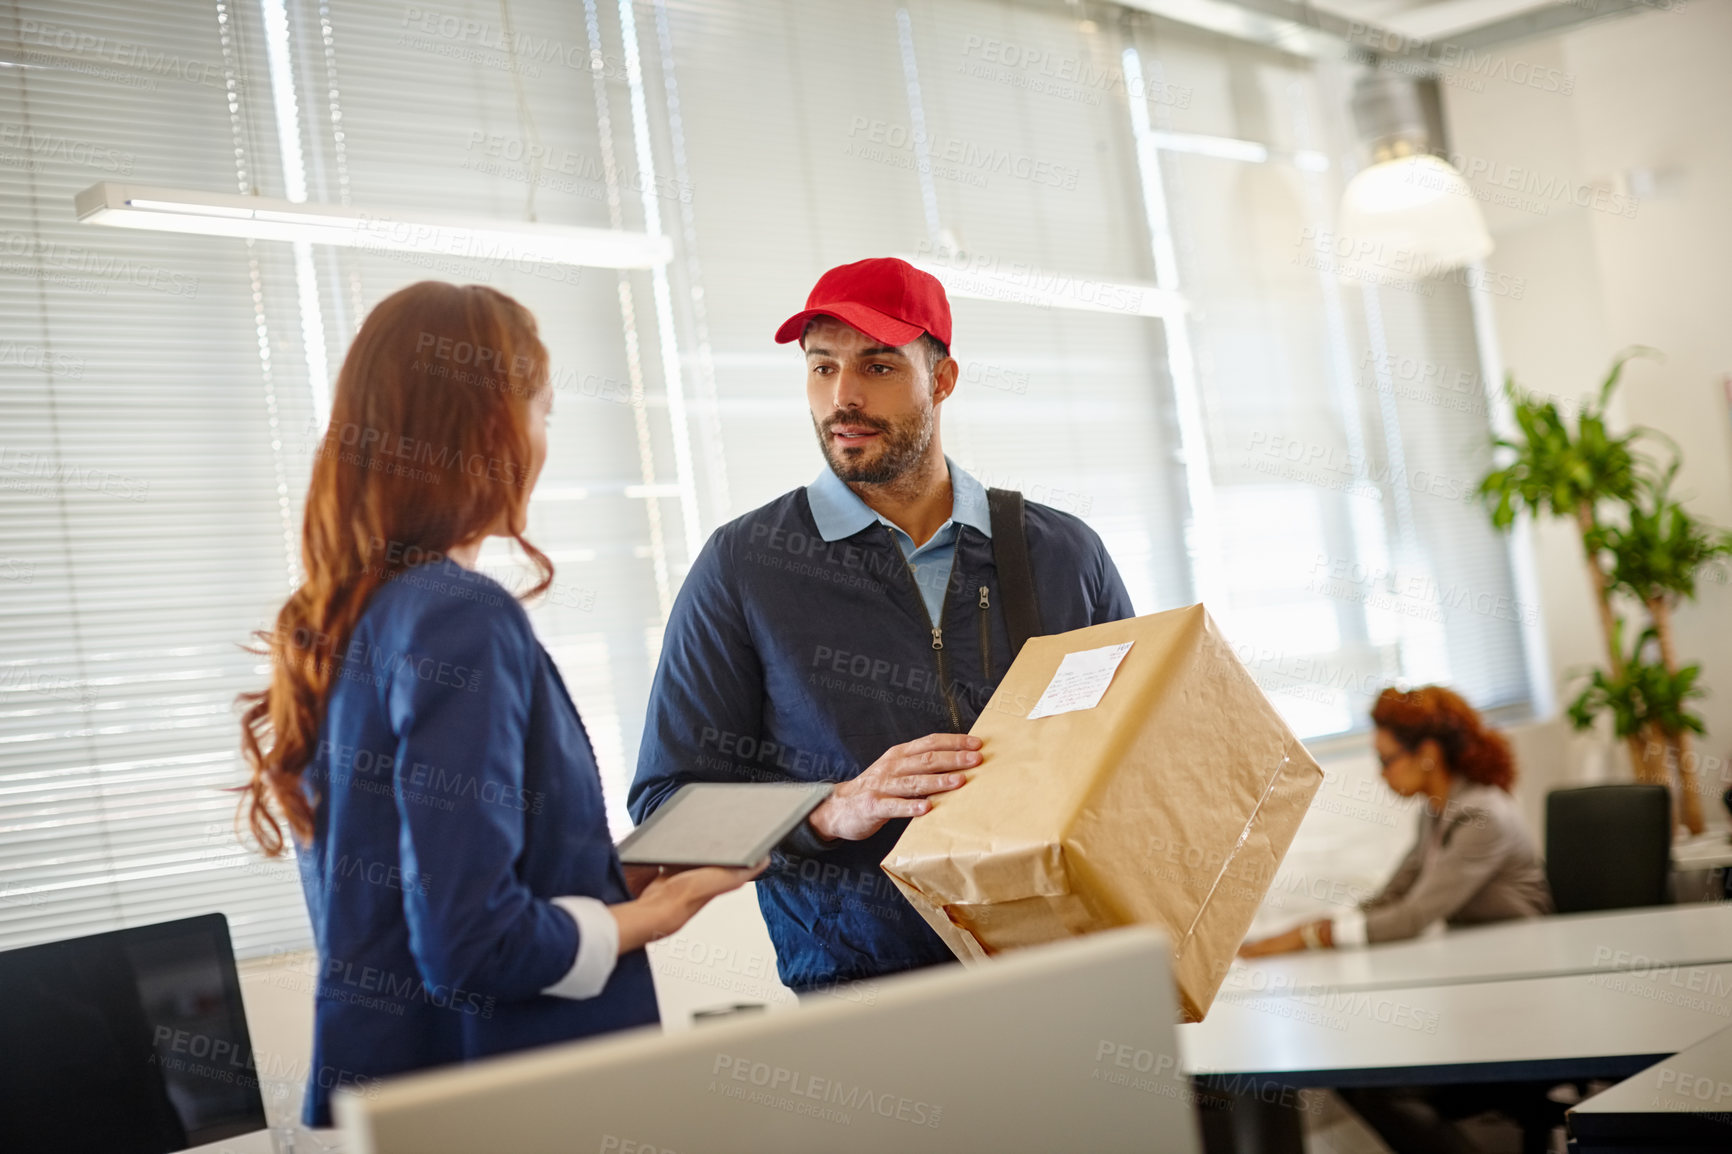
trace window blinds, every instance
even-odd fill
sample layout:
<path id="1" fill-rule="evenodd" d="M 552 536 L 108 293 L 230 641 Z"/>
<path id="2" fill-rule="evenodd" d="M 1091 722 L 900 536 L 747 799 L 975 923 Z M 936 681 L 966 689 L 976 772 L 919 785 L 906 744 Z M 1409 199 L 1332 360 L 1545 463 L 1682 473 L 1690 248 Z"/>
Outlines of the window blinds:
<path id="1" fill-rule="evenodd" d="M 0 948 L 217 909 L 229 915 L 240 954 L 307 945 L 306 918 L 292 861 L 261 860 L 236 841 L 232 787 L 243 780 L 234 695 L 263 685 L 266 669 L 240 646 L 270 620 L 297 576 L 301 503 L 319 429 L 306 334 L 323 333 L 331 378 L 361 317 L 383 296 L 420 278 L 495 284 L 536 313 L 552 357 L 556 398 L 548 461 L 531 512 L 530 536 L 557 561 L 558 582 L 532 613 L 583 710 L 623 833 L 623 801 L 667 591 L 688 565 L 650 276 L 348 250 L 313 252 L 310 285 L 297 278 L 292 246 L 77 226 L 71 197 L 98 179 L 283 195 L 279 121 L 294 117 L 309 199 L 382 210 L 417 209 L 608 227 L 613 194 L 623 228 L 644 228 L 630 97 L 616 12 L 596 11 L 603 68 L 594 76 L 582 7 L 521 6 L 509 36 L 497 24 L 497 5 L 457 5 L 417 27 L 403 9 L 360 4 L 292 6 L 289 33 L 292 104 L 275 88 L 258 4 L 182 3 L 151 8 L 93 3 L 15 6 L 1 32 L 30 67 L 0 69 L 0 194 L 6 237 L 0 288 L 0 637 Z M 521 54 L 452 39 L 449 16 L 491 25 L 484 38 Z M 523 577 L 507 554 L 488 551 L 485 566 L 508 585 Z M 531 143 L 546 160 L 533 174 L 521 159 Z"/>
<path id="2" fill-rule="evenodd" d="M 250 856 L 233 838 L 238 692 L 263 684 L 264 668 L 241 648 L 297 580 L 300 504 L 328 383 L 367 308 L 423 277 L 497 285 L 535 311 L 554 361 L 555 416 L 529 534 L 559 565 L 558 584 L 531 614 L 584 711 L 618 830 L 666 605 L 708 531 L 816 474 L 799 354 L 770 338 L 827 266 L 887 252 L 970 269 L 970 293 L 953 295 L 962 384 L 943 416 L 947 452 L 977 476 L 1082 516 L 1105 537 L 1143 613 L 1196 600 L 1200 548 L 1210 548 L 1224 583 L 1212 607 L 1258 679 L 1305 735 L 1359 726 L 1369 692 L 1395 677 L 1449 679 L 1482 706 L 1520 702 L 1526 683 L 1503 543 L 1450 487 L 1470 481 L 1485 455 L 1470 308 L 1460 283 L 1368 291 L 1315 259 L 1352 160 L 1338 66 L 1258 48 L 1102 4 L 744 0 L 290 4 L 274 75 L 267 2 L 17 2 L 0 16 L 0 99 L 0 948 L 220 908 L 245 954 L 307 942 L 294 866 Z M 677 254 L 664 276 L 340 250 L 76 226 L 71 196 L 99 179 L 284 195 L 295 153 L 310 201 L 665 232 Z M 510 556 L 489 549 L 483 563 L 505 581 L 518 579 Z"/>
<path id="3" fill-rule="evenodd" d="M 1196 551 L 1212 547 L 1224 581 L 1209 605 L 1260 683 L 1305 737 L 1364 728 L 1371 696 L 1393 681 L 1446 680 L 1485 708 L 1521 704 L 1528 695 L 1520 632 L 1535 612 L 1513 596 L 1505 540 L 1491 530 L 1470 492 L 1489 461 L 1485 392 L 1466 292 L 1486 290 L 1483 281 L 1387 282 L 1374 291 L 1327 261 L 1339 191 L 1360 162 L 1347 120 L 1348 68 L 1227 38 L 1110 5 L 981 2 L 745 5 L 693 2 L 667 6 L 691 160 L 697 242 L 706 278 L 729 289 L 710 300 L 709 324 L 731 488 L 740 511 L 808 479 L 821 465 L 800 400 L 801 362 L 768 338 L 825 267 L 871 254 L 962 250 L 992 299 L 952 298 L 962 383 L 943 414 L 946 450 L 982 477 L 1083 516 L 1106 538 L 1140 612 L 1169 608 L 1203 597 Z M 1162 216 L 1184 314 L 1156 320 L 1122 308 L 1055 308 L 1030 296 L 1040 285 L 1160 284 L 1152 200 Z M 1145 121 L 1154 164 L 1138 166 L 1137 120 Z M 1190 389 L 1199 424 L 1187 442 L 1182 407 Z M 1206 533 L 1186 521 L 1209 509 Z"/>
<path id="4" fill-rule="evenodd" d="M 232 833 L 238 728 L 232 700 L 261 681 L 257 661 L 240 647 L 290 589 L 298 555 L 297 501 L 306 481 L 306 454 L 288 451 L 292 433 L 308 421 L 308 395 L 290 258 L 279 246 L 78 226 L 71 198 L 97 180 L 123 180 L 233 191 L 280 180 L 264 110 L 248 99 L 231 110 L 229 92 L 256 89 L 266 73 L 256 19 L 220 21 L 217 5 L 180 2 L 142 8 L 118 3 L 11 4 L 0 27 L 24 66 L 0 70 L 0 228 L 5 238 L 0 288 L 0 554 L 10 563 L 0 600 L 0 947 L 224 909 L 245 948 L 301 938 L 305 923 L 291 864 L 248 857 Z"/>

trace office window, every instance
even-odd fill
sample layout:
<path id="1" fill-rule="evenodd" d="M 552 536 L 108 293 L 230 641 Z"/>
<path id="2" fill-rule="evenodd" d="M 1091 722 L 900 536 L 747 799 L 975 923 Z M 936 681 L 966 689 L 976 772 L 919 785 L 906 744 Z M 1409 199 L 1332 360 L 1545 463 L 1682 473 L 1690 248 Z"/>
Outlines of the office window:
<path id="1" fill-rule="evenodd" d="M 1520 704 L 1527 684 L 1503 544 L 1460 492 L 1485 458 L 1470 291 L 1455 281 L 1365 289 L 1319 260 L 1353 156 L 1342 66 L 1248 45 L 1104 4 L 746 0 L 413 5 L 174 0 L 143 12 L 112 0 L 14 5 L 7 30 L 27 66 L 0 69 L 0 207 L 5 215 L 0 330 L 0 947 L 221 908 L 243 954 L 307 942 L 294 866 L 250 857 L 229 833 L 240 769 L 234 694 L 263 684 L 264 668 L 240 647 L 298 580 L 300 504 L 333 377 L 361 316 L 384 295 L 423 277 L 494 284 L 534 310 L 553 358 L 556 398 L 549 463 L 531 508 L 530 535 L 558 564 L 558 584 L 531 612 L 594 738 L 618 832 L 666 607 L 708 532 L 817 473 L 799 353 L 770 339 L 827 266 L 889 252 L 927 263 L 951 283 L 963 384 L 944 415 L 947 451 L 983 479 L 1080 515 L 1104 536 L 1142 613 L 1205 600 L 1290 721 L 1312 738 L 1361 726 L 1368 693 L 1392 678 L 1450 680 L 1481 706 Z M 536 266 L 104 229 L 74 223 L 72 195 L 100 179 L 283 196 L 389 211 L 441 211 L 665 233 L 676 255 L 661 273 Z M 521 576 L 507 553 L 488 549 L 483 564 L 510 584 Z"/>
<path id="2" fill-rule="evenodd" d="M 1106 539 L 1140 612 L 1205 600 L 1264 688 L 1303 737 L 1363 729 L 1371 696 L 1391 681 L 1449 681 L 1483 707 L 1518 705 L 1528 697 L 1520 631 L 1536 611 L 1513 596 L 1505 541 L 1489 528 L 1470 491 L 1488 461 L 1486 405 L 1469 293 L 1487 291 L 1466 275 L 1416 282 L 1331 261 L 1335 205 L 1359 162 L 1347 117 L 1348 69 L 1105 5 L 1018 3 L 859 3 L 836 9 L 793 3 L 670 5 L 661 68 L 677 71 L 692 177 L 695 239 L 706 280 L 729 289 L 705 298 L 733 508 L 744 512 L 821 468 L 800 396 L 800 359 L 768 338 L 825 267 L 875 253 L 913 254 L 950 273 L 962 386 L 945 408 L 944 437 L 951 456 L 983 477 L 1084 516 Z M 1180 305 L 1157 317 L 1163 290 Z"/>
<path id="3" fill-rule="evenodd" d="M 1102 533 L 1144 610 L 1189 601 L 1189 575 L 1179 537 L 1184 500 L 1161 321 L 1114 308 L 1116 297 L 1096 309 L 1005 303 L 1032 299 L 1053 283 L 1085 302 L 1109 296 L 1109 284 L 1146 279 L 1146 247 L 1126 240 L 1140 228 L 1134 157 L 1117 98 L 1099 90 L 1088 100 L 1054 99 L 975 75 L 986 38 L 1088 54 L 1066 12 L 1005 3 L 927 5 L 908 11 L 888 2 L 817 7 L 792 2 L 669 7 L 671 54 L 686 112 L 697 248 L 707 285 L 708 327 L 733 506 L 740 513 L 812 478 L 823 465 L 803 398 L 804 367 L 797 347 L 773 345 L 771 335 L 827 267 L 873 255 L 903 255 L 941 267 L 968 264 L 977 296 L 953 294 L 954 352 L 964 368 L 959 389 L 944 407 L 942 433 L 949 456 L 984 480 L 1085 517 Z"/>
<path id="4" fill-rule="evenodd" d="M 228 93 L 267 75 L 255 6 L 238 26 L 216 4 L 181 2 L 142 7 L 118 3 L 12 5 L 2 19 L 23 63 L 0 72 L 0 544 L 0 948 L 224 909 L 246 946 L 301 939 L 305 924 L 291 862 L 263 862 L 242 852 L 231 831 L 237 778 L 235 694 L 259 685 L 258 661 L 240 648 L 295 580 L 307 456 L 294 446 L 309 417 L 310 395 L 290 252 L 282 246 L 78 225 L 73 195 L 102 180 L 232 191 L 281 185 L 268 108 L 248 99 L 231 109 Z"/>
<path id="5" fill-rule="evenodd" d="M 1520 704 L 1529 694 L 1520 633 L 1537 611 L 1514 596 L 1506 540 L 1491 531 L 1473 489 L 1490 462 L 1486 398 L 1470 294 L 1514 289 L 1468 270 L 1419 280 L 1404 274 L 1394 254 L 1354 258 L 1333 224 L 1342 185 L 1362 161 L 1344 114 L 1351 73 L 1337 62 L 1310 61 L 1153 20 L 1138 23 L 1133 44 L 1161 69 L 1149 82 L 1151 116 L 1194 340 L 1222 557 L 1224 625 L 1257 678 L 1303 737 L 1365 727 L 1371 696 L 1392 681 L 1455 684 L 1483 709 Z"/>
<path id="6" fill-rule="evenodd" d="M 459 6 L 412 25 L 401 7 L 297 4 L 285 29 L 293 103 L 270 67 L 265 4 L 238 4 L 20 6 L 13 29 L 29 67 L 0 69 L 0 200 L 7 224 L 0 301 L 0 633 L 0 948 L 221 909 L 243 954 L 309 944 L 304 907 L 292 860 L 264 861 L 236 842 L 232 787 L 243 780 L 234 696 L 264 684 L 265 666 L 241 648 L 298 581 L 301 504 L 334 373 L 362 316 L 388 293 L 422 278 L 489 283 L 521 299 L 539 318 L 557 389 L 548 463 L 531 510 L 530 536 L 557 562 L 558 582 L 531 612 L 584 714 L 623 833 L 623 797 L 666 604 L 690 560 L 681 479 L 664 386 L 655 286 L 649 273 L 313 248 L 298 267 L 295 246 L 77 225 L 72 196 L 100 180 L 283 197 L 287 180 L 278 126 L 290 117 L 308 199 L 389 211 L 432 210 L 642 230 L 644 185 L 616 12 L 597 11 L 604 99 L 598 99 L 582 7 L 523 6 L 507 36 L 492 5 Z M 449 37 L 451 13 L 486 27 L 491 49 Z M 523 574 L 503 551 L 487 551 L 485 567 L 519 588 Z"/>
<path id="7" fill-rule="evenodd" d="M 325 176 L 318 198 L 385 210 L 437 212 L 564 225 L 646 230 L 645 193 L 668 231 L 675 228 L 683 187 L 651 157 L 639 156 L 637 129 L 663 131 L 658 118 L 634 110 L 618 8 L 605 4 L 511 4 L 507 26 L 495 2 L 414 6 L 347 3 L 299 9 L 295 40 L 317 96 L 303 121 L 309 153 Z M 556 563 L 556 585 L 530 610 L 540 636 L 561 669 L 598 751 L 617 835 L 631 828 L 623 805 L 666 606 L 718 510 L 699 523 L 697 501 L 709 492 L 701 468 L 706 438 L 671 413 L 663 375 L 667 354 L 655 276 L 645 272 L 357 250 L 331 250 L 321 256 L 321 299 L 347 338 L 367 309 L 401 286 L 423 279 L 487 283 L 517 298 L 536 315 L 550 358 L 555 397 L 547 463 L 533 497 L 527 536 Z M 483 550 L 482 567 L 514 589 L 526 586 L 530 572 L 494 541 Z"/>

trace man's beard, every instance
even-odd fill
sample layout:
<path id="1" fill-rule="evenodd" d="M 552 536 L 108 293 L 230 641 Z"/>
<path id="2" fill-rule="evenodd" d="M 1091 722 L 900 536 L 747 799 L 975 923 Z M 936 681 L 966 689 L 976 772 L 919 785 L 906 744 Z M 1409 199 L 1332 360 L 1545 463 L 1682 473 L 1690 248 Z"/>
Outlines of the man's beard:
<path id="1" fill-rule="evenodd" d="M 918 465 L 930 447 L 934 431 L 934 407 L 928 406 L 900 425 L 879 419 L 837 412 L 820 423 L 814 417 L 814 428 L 827 463 L 840 480 L 851 483 L 882 484 L 893 482 Z M 877 430 L 881 435 L 881 448 L 875 460 L 852 460 L 831 440 L 830 431 L 835 424 L 859 425 Z"/>

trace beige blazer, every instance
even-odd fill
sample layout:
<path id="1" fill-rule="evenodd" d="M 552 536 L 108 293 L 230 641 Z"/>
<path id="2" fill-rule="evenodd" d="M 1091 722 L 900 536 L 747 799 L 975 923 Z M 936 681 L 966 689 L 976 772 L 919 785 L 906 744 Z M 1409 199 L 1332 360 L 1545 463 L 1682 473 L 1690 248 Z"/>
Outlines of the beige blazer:
<path id="1" fill-rule="evenodd" d="M 1549 914 L 1555 911 L 1542 863 L 1515 800 L 1502 789 L 1458 779 L 1440 815 L 1426 807 L 1420 816 L 1417 840 L 1383 890 L 1362 905 L 1367 940 L 1373 943 L 1411 938 L 1435 921 L 1461 926 Z"/>

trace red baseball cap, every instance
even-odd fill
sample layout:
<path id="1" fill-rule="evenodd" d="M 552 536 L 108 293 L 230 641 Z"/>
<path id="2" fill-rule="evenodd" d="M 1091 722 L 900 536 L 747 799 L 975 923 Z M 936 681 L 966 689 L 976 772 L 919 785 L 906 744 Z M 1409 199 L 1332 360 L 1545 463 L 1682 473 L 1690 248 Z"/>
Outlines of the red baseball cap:
<path id="1" fill-rule="evenodd" d="M 775 333 L 777 344 L 800 340 L 809 321 L 818 316 L 834 317 L 884 344 L 899 347 L 910 343 L 926 332 L 948 347 L 951 340 L 951 314 L 945 291 L 937 279 L 896 257 L 872 258 L 836 267 L 823 274 L 809 295 L 805 309 L 786 320 Z"/>

